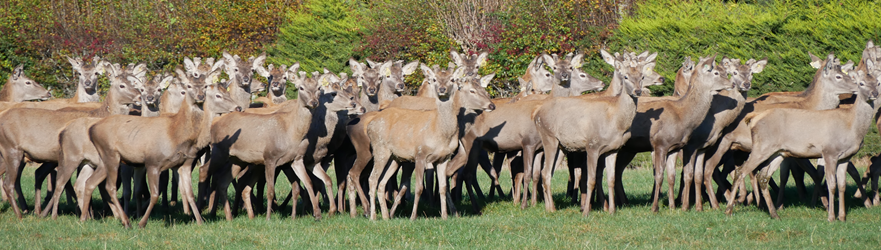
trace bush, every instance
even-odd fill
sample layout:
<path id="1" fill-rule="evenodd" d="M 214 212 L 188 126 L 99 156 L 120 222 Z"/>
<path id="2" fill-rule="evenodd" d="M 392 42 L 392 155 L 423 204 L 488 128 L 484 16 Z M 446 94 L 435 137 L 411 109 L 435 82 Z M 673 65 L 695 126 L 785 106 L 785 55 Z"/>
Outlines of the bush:
<path id="1" fill-rule="evenodd" d="M 808 0 L 782 1 L 762 1 L 756 4 L 747 4 L 731 2 L 707 1 L 686 2 L 666 0 L 649 0 L 641 4 L 635 14 L 622 20 L 619 28 L 609 43 L 611 50 L 629 49 L 659 52 L 657 71 L 666 77 L 668 83 L 653 90 L 655 95 L 670 95 L 672 91 L 672 82 L 684 56 L 696 57 L 715 54 L 743 59 L 768 57 L 768 65 L 763 72 L 755 76 L 750 96 L 773 91 L 798 91 L 804 89 L 811 80 L 815 70 L 808 65 L 810 61 L 807 52 L 823 57 L 829 52 L 844 60 L 858 61 L 867 40 L 873 39 L 877 41 L 881 32 L 881 16 L 875 12 L 881 5 L 878 1 L 830 1 Z"/>

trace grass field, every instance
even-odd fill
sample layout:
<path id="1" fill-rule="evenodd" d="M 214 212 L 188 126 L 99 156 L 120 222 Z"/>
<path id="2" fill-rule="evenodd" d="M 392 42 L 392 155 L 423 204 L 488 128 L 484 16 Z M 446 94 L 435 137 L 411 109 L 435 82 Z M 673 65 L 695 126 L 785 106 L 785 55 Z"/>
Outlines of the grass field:
<path id="1" fill-rule="evenodd" d="M 546 213 L 542 204 L 522 210 L 508 199 L 498 199 L 481 204 L 482 215 L 472 213 L 467 199 L 458 205 L 462 216 L 441 221 L 437 209 L 422 207 L 420 218 L 410 222 L 404 214 L 409 215 L 410 205 L 405 205 L 396 218 L 388 221 L 370 221 L 362 217 L 351 218 L 347 215 L 326 216 L 320 221 L 314 221 L 302 207 L 297 218 L 291 220 L 289 208 L 273 213 L 273 219 L 268 221 L 261 216 L 251 221 L 242 215 L 229 223 L 220 216 L 205 215 L 206 223 L 200 226 L 182 213 L 179 206 L 166 211 L 158 205 L 146 229 L 125 229 L 112 216 L 81 223 L 70 211 L 72 207 L 61 201 L 64 215 L 55 220 L 27 215 L 21 220 L 16 219 L 7 202 L 0 205 L 0 244 L 6 249 L 64 248 L 165 248 L 180 249 L 203 248 L 408 248 L 458 248 L 481 249 L 535 248 L 554 249 L 619 248 L 814 248 L 876 249 L 881 245 L 881 208 L 866 209 L 859 205 L 857 199 L 848 198 L 848 222 L 827 223 L 825 209 L 811 207 L 797 198 L 791 183 L 788 189 L 786 208 L 780 211 L 781 220 L 772 220 L 765 211 L 751 206 L 738 206 L 733 216 L 725 216 L 720 210 L 709 210 L 704 212 L 671 210 L 664 205 L 658 214 L 650 212 L 651 170 L 647 168 L 635 168 L 624 173 L 624 182 L 632 204 L 619 209 L 615 216 L 596 210 L 587 217 L 582 217 L 577 206 L 564 196 L 564 190 L 567 173 L 561 172 L 555 175 L 553 185 L 558 212 Z M 29 204 L 33 205 L 33 168 L 28 168 L 23 181 Z M 282 176 L 277 197 L 291 190 Z M 510 188 L 509 173 L 503 172 L 502 186 Z M 479 174 L 485 190 L 488 182 L 484 174 Z M 852 196 L 854 188 L 852 182 L 847 195 Z"/>

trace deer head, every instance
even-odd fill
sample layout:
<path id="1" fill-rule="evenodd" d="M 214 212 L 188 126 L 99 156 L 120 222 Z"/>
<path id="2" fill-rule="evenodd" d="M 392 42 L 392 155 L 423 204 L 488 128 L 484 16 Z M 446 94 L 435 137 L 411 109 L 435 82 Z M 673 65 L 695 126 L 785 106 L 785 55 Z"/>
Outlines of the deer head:
<path id="1" fill-rule="evenodd" d="M 75 74 L 78 79 L 78 86 L 82 86 L 87 93 L 94 93 L 97 91 L 98 79 L 99 76 L 105 73 L 105 67 L 110 64 L 105 61 L 101 60 L 101 57 L 96 56 L 89 62 L 84 62 L 81 57 L 71 58 L 67 57 L 68 62 L 70 63 L 75 72 Z"/>
<path id="2" fill-rule="evenodd" d="M 231 55 L 227 52 L 223 52 L 223 56 L 225 60 L 224 64 L 227 75 L 229 76 L 231 81 L 235 82 L 238 86 L 247 89 L 250 85 L 253 78 L 253 74 L 255 70 L 261 70 L 265 61 L 266 56 L 265 52 L 257 57 L 251 57 L 246 60 L 244 60 L 237 55 Z"/>
<path id="3" fill-rule="evenodd" d="M 438 96 L 444 97 L 448 97 L 453 93 L 453 88 L 459 79 L 463 74 L 464 68 L 455 69 L 454 67 L 441 70 L 437 64 L 430 68 L 426 64 L 421 64 L 420 67 L 422 70 L 425 77 L 423 84 L 429 84 L 436 92 Z"/>
<path id="4" fill-rule="evenodd" d="M 383 80 L 379 72 L 379 68 L 369 67 L 366 65 L 358 62 L 351 58 L 349 61 L 350 68 L 352 69 L 353 73 L 352 77 L 355 78 L 358 87 L 362 88 L 365 94 L 369 96 L 376 96 Z M 368 63 L 373 62 L 368 59 Z M 377 63 L 371 63 L 375 65 Z"/>
<path id="5" fill-rule="evenodd" d="M 486 64 L 488 53 L 484 52 L 477 54 L 460 54 L 454 50 L 451 50 L 450 53 L 452 60 L 457 67 L 464 68 L 465 77 L 473 77 L 477 75 L 480 67 L 484 66 Z"/>
<path id="6" fill-rule="evenodd" d="M 400 93 L 405 91 L 406 86 L 404 80 L 404 76 L 409 75 L 415 72 L 416 68 L 419 64 L 417 60 L 404 65 L 402 60 L 392 62 L 391 61 L 384 63 L 380 66 L 379 71 L 383 80 L 384 87 L 388 87 L 393 88 L 395 93 Z"/>
<path id="7" fill-rule="evenodd" d="M 19 102 L 31 100 L 47 100 L 51 97 L 51 93 L 39 83 L 33 80 L 23 73 L 23 65 L 19 65 L 14 68 L 2 90 L 0 90 L 0 97 L 4 97 L 6 101 Z"/>
<path id="8" fill-rule="evenodd" d="M 155 102 L 160 99 L 162 94 L 162 91 L 168 88 L 174 78 L 171 74 L 158 74 L 150 81 L 145 83 L 142 89 L 141 94 L 142 100 L 142 104 L 150 106 L 155 106 L 159 103 Z"/>
<path id="9" fill-rule="evenodd" d="M 570 83 L 571 93 L 580 93 L 586 91 L 597 91 L 603 89 L 605 85 L 602 81 L 588 74 L 581 70 L 583 59 L 584 53 L 579 53 L 569 59 L 567 63 L 570 65 L 571 71 L 571 76 Z"/>
<path id="10" fill-rule="evenodd" d="M 623 94 L 627 94 L 633 97 L 637 97 L 641 95 L 643 86 L 642 85 L 642 80 L 644 79 L 644 75 L 651 75 L 656 62 L 647 60 L 640 61 L 635 58 L 631 58 L 622 56 L 617 53 L 614 56 L 603 49 L 600 49 L 601 55 L 606 63 L 612 65 L 615 69 L 613 76 L 612 82 L 620 82 L 621 90 Z"/>
<path id="11" fill-rule="evenodd" d="M 696 86 L 704 87 L 715 94 L 722 90 L 729 89 L 734 87 L 730 80 L 726 76 L 725 69 L 716 63 L 715 62 L 716 55 L 709 57 L 701 57 L 698 62 L 694 73 L 690 81 L 689 81 L 692 86 L 689 91 Z"/>
<path id="12" fill-rule="evenodd" d="M 130 104 L 139 103 L 141 99 L 141 89 L 143 89 L 144 84 L 140 75 L 130 74 L 133 72 L 141 74 L 140 69 L 136 70 L 135 67 L 121 67 L 118 63 L 108 66 L 110 74 L 109 80 L 111 85 L 109 91 L 115 93 L 114 95 L 122 104 Z M 141 67 L 145 70 L 146 66 Z"/>
<path id="13" fill-rule="evenodd" d="M 220 73 L 219 70 L 210 72 L 206 75 L 200 75 L 197 77 L 191 74 L 188 74 L 179 68 L 175 69 L 182 88 L 187 91 L 188 96 L 193 99 L 196 103 L 203 103 L 207 94 L 205 92 L 209 87 L 217 84 Z"/>
<path id="14" fill-rule="evenodd" d="M 456 85 L 457 88 L 456 95 L 462 95 L 458 97 L 463 108 L 470 110 L 482 110 L 488 112 L 492 111 L 497 107 L 492 102 L 490 96 L 485 88 L 489 85 L 495 74 L 492 74 L 481 77 L 467 77 L 463 80 L 458 82 Z M 464 73 L 460 72 L 458 73 L 462 74 Z"/>
<path id="15" fill-rule="evenodd" d="M 809 52 L 808 54 L 811 58 L 811 66 L 818 69 L 814 76 L 814 85 L 824 86 L 826 91 L 832 94 L 849 94 L 858 92 L 857 87 L 854 83 L 853 85 L 853 79 L 844 72 L 853 66 L 844 66 L 840 65 L 840 61 L 834 57 L 834 54 L 827 55 L 826 59 L 822 60 Z"/>
<path id="16" fill-rule="evenodd" d="M 289 69 L 286 65 L 282 65 L 276 68 L 273 64 L 269 64 L 268 68 L 263 68 L 261 65 L 259 70 L 257 70 L 258 74 L 266 78 L 269 83 L 270 92 L 272 96 L 281 96 L 285 95 L 287 84 L 289 78 L 296 77 L 297 72 L 300 67 L 300 63 L 294 63 Z"/>
<path id="17" fill-rule="evenodd" d="M 527 79 L 533 83 L 533 88 L 543 93 L 550 92 L 553 88 L 554 85 L 559 83 L 559 81 L 550 71 L 545 68 L 546 64 L 546 59 L 543 58 L 543 56 L 538 56 L 531 61 L 527 69 L 527 72 L 530 77 Z"/>
<path id="18" fill-rule="evenodd" d="M 301 105 L 310 109 L 316 108 L 319 104 L 320 90 L 320 86 L 317 77 L 311 77 L 311 78 L 306 75 L 306 72 L 300 71 L 297 77 L 294 78 L 293 85 L 297 88 L 298 92 L 298 99 Z"/>
<path id="19" fill-rule="evenodd" d="M 849 71 L 849 75 L 857 85 L 858 88 L 858 92 L 853 94 L 862 95 L 867 101 L 871 101 L 876 99 L 879 94 L 879 83 L 876 77 L 861 70 Z"/>
<path id="20" fill-rule="evenodd" d="M 722 65 L 735 87 L 741 92 L 748 91 L 751 87 L 751 81 L 754 74 L 762 72 L 767 63 L 767 58 L 757 61 L 754 59 L 750 59 L 742 65 L 739 59 L 722 58 Z"/>
<path id="21" fill-rule="evenodd" d="M 366 110 L 358 101 L 355 95 L 343 89 L 343 85 L 348 79 L 347 73 L 342 73 L 338 76 L 330 72 L 327 72 L 319 77 L 319 82 L 322 94 L 321 98 L 325 99 L 324 104 L 329 112 L 347 111 L 349 115 L 354 115 L 363 114 Z"/>

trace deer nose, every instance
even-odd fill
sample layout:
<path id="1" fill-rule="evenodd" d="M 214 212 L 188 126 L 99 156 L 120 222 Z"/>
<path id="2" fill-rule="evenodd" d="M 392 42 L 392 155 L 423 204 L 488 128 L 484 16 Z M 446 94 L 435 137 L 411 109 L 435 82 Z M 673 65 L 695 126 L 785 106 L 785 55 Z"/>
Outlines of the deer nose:
<path id="1" fill-rule="evenodd" d="M 373 93 L 375 93 L 376 89 L 373 87 L 369 87 L 368 90 L 368 92 L 372 94 Z"/>
<path id="2" fill-rule="evenodd" d="M 243 77 L 243 81 L 245 85 L 249 84 L 251 79 L 249 78 L 251 77 Z"/>
<path id="3" fill-rule="evenodd" d="M 642 90 L 641 89 L 638 89 L 634 90 L 635 95 L 639 96 L 640 95 L 642 94 Z"/>
<path id="4" fill-rule="evenodd" d="M 366 113 L 366 109 L 363 107 L 362 106 L 359 110 L 359 111 L 361 114 Z"/>
<path id="5" fill-rule="evenodd" d="M 198 100 L 204 100 L 205 96 L 204 94 L 201 94 L 196 96 Z"/>
<path id="6" fill-rule="evenodd" d="M 154 98 L 154 96 L 147 96 L 146 99 L 148 102 L 153 102 Z"/>
<path id="7" fill-rule="evenodd" d="M 236 112 L 242 112 L 243 110 L 241 106 L 236 106 L 235 109 Z"/>
<path id="8" fill-rule="evenodd" d="M 660 77 L 659 80 L 661 83 L 665 82 L 666 79 L 664 77 Z"/>
<path id="9" fill-rule="evenodd" d="M 406 86 L 402 83 L 398 84 L 396 86 L 397 89 L 403 90 L 405 87 Z"/>
<path id="10" fill-rule="evenodd" d="M 317 100 L 311 100 L 313 101 L 309 101 L 311 102 L 309 103 L 311 107 L 317 107 L 319 103 Z"/>
<path id="11" fill-rule="evenodd" d="M 494 110 L 496 109 L 496 105 L 492 103 L 489 105 L 489 110 Z"/>
<path id="12" fill-rule="evenodd" d="M 570 77 L 570 74 L 568 73 L 561 73 L 561 77 L 563 81 L 568 81 Z"/>
<path id="13" fill-rule="evenodd" d="M 446 93 L 447 91 L 448 90 L 444 87 L 441 87 L 437 90 L 441 93 Z"/>
<path id="14" fill-rule="evenodd" d="M 751 82 L 746 82 L 743 84 L 743 88 L 745 89 L 749 89 L 751 86 Z"/>

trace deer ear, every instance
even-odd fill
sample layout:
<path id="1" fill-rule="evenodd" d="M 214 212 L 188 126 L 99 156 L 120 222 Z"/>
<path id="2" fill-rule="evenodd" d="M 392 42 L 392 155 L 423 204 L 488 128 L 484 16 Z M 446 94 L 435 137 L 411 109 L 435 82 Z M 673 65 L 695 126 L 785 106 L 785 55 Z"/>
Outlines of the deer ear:
<path id="1" fill-rule="evenodd" d="M 353 75 L 359 75 L 363 73 L 363 70 L 362 65 L 353 58 L 350 58 L 349 61 L 349 66 L 353 73 Z"/>
<path id="2" fill-rule="evenodd" d="M 366 60 L 370 68 L 375 68 L 379 66 L 380 66 L 379 63 L 373 61 L 368 58 L 366 58 Z"/>
<path id="3" fill-rule="evenodd" d="M 13 80 L 17 80 L 22 76 L 23 72 L 23 66 L 24 65 L 20 64 L 19 65 L 15 67 L 11 76 Z"/>
<path id="4" fill-rule="evenodd" d="M 458 66 L 463 66 L 464 64 L 464 62 L 459 53 L 454 50 L 451 50 L 450 53 L 453 64 L 454 63 Z"/>
<path id="5" fill-rule="evenodd" d="M 650 54 L 645 58 L 644 62 L 654 62 L 656 59 L 658 55 L 658 53 L 656 52 L 651 54 Z M 647 50 L 646 52 L 648 52 Z"/>
<path id="6" fill-rule="evenodd" d="M 179 68 L 175 68 L 175 72 L 177 73 L 179 78 L 184 79 L 188 78 L 187 77 L 187 73 L 182 70 Z"/>
<path id="7" fill-rule="evenodd" d="M 263 68 L 267 56 L 265 52 L 262 53 L 252 61 L 252 66 L 251 64 L 252 70 L 256 70 L 259 68 Z"/>
<path id="8" fill-rule="evenodd" d="M 268 70 L 261 65 L 256 65 L 255 63 L 255 65 L 252 69 L 256 71 L 257 74 L 265 78 L 267 78 L 270 76 L 270 72 L 268 71 L 272 70 L 273 66 L 271 63 L 269 66 L 269 70 Z"/>
<path id="9" fill-rule="evenodd" d="M 481 52 L 477 57 L 475 65 L 479 66 L 477 67 L 482 67 L 486 65 L 487 62 L 488 52 Z"/>
<path id="10" fill-rule="evenodd" d="M 211 66 L 210 71 L 213 72 L 217 71 L 225 66 L 226 64 L 225 60 L 218 60 L 211 65 L 210 65 L 210 60 L 205 62 L 207 63 Z"/>
<path id="11" fill-rule="evenodd" d="M 161 79 L 159 86 L 160 86 L 160 89 L 164 90 L 168 88 L 172 81 L 173 81 L 174 77 L 170 75 L 166 75 L 165 77 Z"/>
<path id="12" fill-rule="evenodd" d="M 133 86 L 138 86 L 138 85 L 142 84 L 142 80 L 133 75 L 128 75 L 126 78 L 132 87 Z"/>
<path id="13" fill-rule="evenodd" d="M 846 75 L 849 71 L 853 71 L 854 67 L 854 62 L 849 60 L 847 63 L 841 66 L 841 69 Z"/>
<path id="14" fill-rule="evenodd" d="M 147 65 L 144 63 L 140 63 L 135 66 L 132 71 L 132 74 L 136 76 L 142 83 L 147 81 L 147 70 L 148 72 Z"/>
<path id="15" fill-rule="evenodd" d="M 655 62 L 651 62 L 645 64 L 642 69 L 642 74 L 646 75 L 654 73 L 653 70 L 656 64 Z"/>
<path id="16" fill-rule="evenodd" d="M 486 88 L 491 82 L 492 79 L 494 78 L 495 74 L 491 74 L 481 77 L 480 82 L 480 84 L 482 88 Z"/>
<path id="17" fill-rule="evenodd" d="M 83 71 L 82 70 L 82 59 L 79 57 L 75 58 L 67 57 L 68 62 L 70 63 L 73 69 L 79 72 Z"/>
<path id="18" fill-rule="evenodd" d="M 420 68 L 421 68 L 425 77 L 425 78 L 429 78 L 434 76 L 434 71 L 429 67 L 423 63 L 424 64 L 420 64 Z"/>
<path id="19" fill-rule="evenodd" d="M 762 72 L 764 68 L 767 64 L 767 58 L 764 58 L 764 59 L 754 62 L 750 67 L 752 73 L 754 74 Z"/>
<path id="20" fill-rule="evenodd" d="M 577 69 L 579 69 L 582 67 L 584 54 L 583 53 L 579 53 L 573 57 L 572 58 L 570 62 L 571 66 Z"/>
<path id="21" fill-rule="evenodd" d="M 197 67 L 193 61 L 193 60 L 188 57 L 185 57 L 184 60 L 184 67 L 186 71 L 191 72 L 195 72 L 197 68 Z"/>
<path id="22" fill-rule="evenodd" d="M 402 67 L 402 71 L 403 75 L 410 75 L 414 73 L 419 64 L 419 61 L 417 60 L 415 61 L 413 61 L 407 64 Z"/>
<path id="23" fill-rule="evenodd" d="M 616 58 L 603 49 L 601 49 L 600 52 L 603 59 L 606 63 L 612 66 L 616 66 L 616 62 L 615 64 Z"/>
<path id="24" fill-rule="evenodd" d="M 381 65 L 379 69 L 381 70 L 379 71 L 382 76 L 384 76 L 388 77 L 392 75 L 391 69 L 392 65 L 392 62 L 389 61 L 382 64 Z"/>
<path id="25" fill-rule="evenodd" d="M 811 61 L 810 64 L 811 66 L 816 69 L 820 69 L 822 67 L 822 63 L 820 58 L 814 55 L 810 52 L 808 52 Z"/>
<path id="26" fill-rule="evenodd" d="M 520 91 L 525 93 L 523 94 L 526 95 L 526 91 L 532 88 L 531 81 L 530 82 L 526 82 L 522 77 L 518 77 L 518 82 L 520 86 Z"/>
<path id="27" fill-rule="evenodd" d="M 543 62 L 549 66 L 553 68 L 555 68 L 556 67 L 555 62 L 556 64 L 556 59 L 551 56 L 547 54 L 542 54 Z M 556 54 L 553 55 L 556 56 Z"/>
<path id="28" fill-rule="evenodd" d="M 217 82 L 218 82 L 221 71 L 214 71 L 210 73 L 209 74 L 205 80 L 206 81 L 206 85 L 211 86 L 216 86 Z"/>

